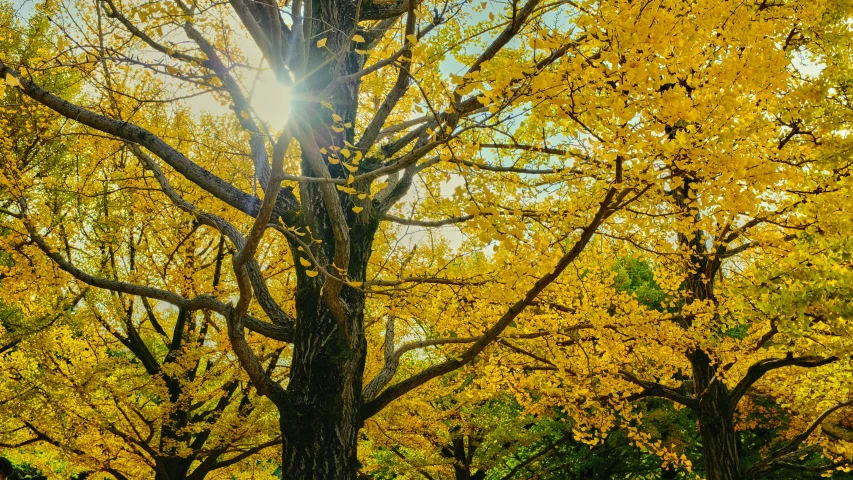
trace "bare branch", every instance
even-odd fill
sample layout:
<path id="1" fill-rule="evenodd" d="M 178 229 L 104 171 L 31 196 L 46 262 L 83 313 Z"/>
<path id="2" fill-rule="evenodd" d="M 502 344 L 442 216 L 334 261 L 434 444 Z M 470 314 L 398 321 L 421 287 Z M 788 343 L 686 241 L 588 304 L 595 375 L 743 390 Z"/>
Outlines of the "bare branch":
<path id="1" fill-rule="evenodd" d="M 405 225 L 427 227 L 437 227 L 450 225 L 465 222 L 479 216 L 477 215 L 465 215 L 457 217 L 453 217 L 441 220 L 425 220 L 407 219 L 388 214 L 384 214 L 382 217 L 383 220 Z"/>
<path id="2" fill-rule="evenodd" d="M 186 178 L 227 204 L 251 216 L 257 216 L 260 208 L 260 200 L 242 191 L 193 162 L 153 133 L 137 125 L 103 116 L 59 98 L 43 89 L 0 61 L 0 76 L 11 75 L 17 78 L 21 84 L 21 89 L 26 95 L 69 119 L 73 120 L 105 133 L 127 141 L 141 145 L 156 155 Z M 277 202 L 282 209 L 294 211 L 299 208 L 292 200 L 278 197 Z"/>
<path id="3" fill-rule="evenodd" d="M 359 150 L 366 151 L 371 147 L 376 140 L 382 127 L 390 114 L 399 101 L 405 94 L 409 87 L 409 68 L 411 64 L 411 53 L 412 43 L 408 37 L 414 33 L 415 21 L 414 10 L 415 0 L 400 0 L 409 4 L 409 11 L 406 22 L 404 37 L 404 43 L 402 51 L 403 61 L 399 68 L 397 79 L 394 85 L 364 131 L 356 146 Z"/>
<path id="4" fill-rule="evenodd" d="M 271 174 L 269 178 L 265 197 L 258 215 L 245 242 L 234 256 L 232 262 L 239 289 L 239 296 L 236 307 L 228 313 L 228 335 L 233 350 L 258 392 L 277 403 L 284 398 L 284 389 L 272 379 L 263 367 L 246 340 L 243 320 L 252 298 L 252 288 L 247 267 L 270 220 L 281 183 L 284 157 L 292 138 L 289 128 L 285 127 L 274 148 Z"/>
<path id="5" fill-rule="evenodd" d="M 407 343 L 395 351 L 385 360 L 385 364 L 383 368 L 367 385 L 363 391 L 363 398 L 365 402 L 373 400 L 379 392 L 394 376 L 399 365 L 399 362 L 403 354 L 413 350 L 434 346 L 453 344 L 462 344 L 473 343 L 482 337 L 469 337 L 467 338 L 452 338 L 430 339 Z"/>

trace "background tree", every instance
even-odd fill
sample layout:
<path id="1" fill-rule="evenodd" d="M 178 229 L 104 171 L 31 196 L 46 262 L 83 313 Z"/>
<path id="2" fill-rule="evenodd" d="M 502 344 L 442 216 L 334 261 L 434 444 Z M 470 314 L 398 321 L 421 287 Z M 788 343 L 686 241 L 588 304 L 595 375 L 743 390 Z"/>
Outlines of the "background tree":
<path id="1" fill-rule="evenodd" d="M 584 128 L 590 143 L 608 144 L 614 134 L 621 144 L 611 155 L 649 164 L 647 174 L 658 179 L 641 198 L 599 229 L 599 240 L 559 282 L 536 300 L 546 308 L 525 322 L 526 331 L 541 334 L 518 341 L 515 356 L 492 352 L 483 382 L 536 383 L 534 390 L 588 423 L 577 431 L 579 437 L 620 425 L 645 448 L 656 449 L 666 462 L 678 462 L 682 454 L 640 432 L 624 403 L 646 397 L 663 397 L 691 410 L 697 420 L 703 449 L 704 471 L 708 478 L 748 478 L 766 475 L 780 469 L 831 470 L 846 463 L 847 444 L 837 435 L 817 436 L 821 422 L 835 419 L 850 402 L 845 390 L 837 387 L 847 375 L 849 298 L 846 286 L 847 246 L 838 236 L 837 222 L 846 223 L 850 214 L 838 199 L 849 187 L 849 149 L 845 100 L 836 97 L 849 53 L 849 29 L 838 20 L 850 17 L 846 4 L 809 5 L 790 3 L 743 6 L 697 3 L 675 5 L 622 3 L 591 5 L 589 25 L 582 15 L 576 21 L 616 47 L 612 57 L 585 63 L 566 108 Z M 751 463 L 742 463 L 736 424 L 738 409 L 751 407 L 743 400 L 764 385 L 765 376 L 772 378 L 771 400 L 784 408 L 789 424 Z M 611 264 L 626 253 L 648 256 L 654 264 L 656 281 L 665 291 L 665 309 L 651 309 L 618 290 Z M 820 269 L 809 274 L 791 265 L 812 257 Z M 795 412 L 787 408 L 790 395 L 798 395 L 808 407 Z M 819 443 L 828 461 L 802 464 L 799 459 L 812 460 Z M 668 55 L 648 56 L 660 44 L 674 45 Z M 803 58 L 830 65 L 824 72 L 803 64 Z M 537 401 L 524 391 L 518 400 L 531 405 Z M 523 378 L 533 369 L 543 372 L 536 380 Z M 819 369 L 803 375 L 797 367 Z M 607 106 L 603 112 L 588 105 Z"/>
<path id="2" fill-rule="evenodd" d="M 67 283 L 53 264 L 32 254 L 32 245 L 12 239 L 18 234 L 13 227 L 2 231 L 5 247 L 2 256 L 5 289 L 0 331 L 0 452 L 65 478 L 74 472 L 108 472 L 116 478 L 204 478 L 209 472 L 230 468 L 233 474 L 259 478 L 276 470 L 265 458 L 244 459 L 278 443 L 273 406 L 256 398 L 236 359 L 228 356 L 225 324 L 210 316 L 165 308 L 119 293 L 111 294 Z M 61 179 L 78 174 L 88 176 L 103 164 L 123 160 L 68 133 L 56 114 L 8 88 L 0 102 L 0 130 L 5 141 L 0 149 L 6 193 L 35 187 L 63 246 L 63 258 L 72 258 L 75 251 L 88 249 L 88 265 L 110 278 L 139 272 L 134 263 L 159 258 L 161 277 L 178 272 L 182 290 L 197 290 L 202 282 L 217 286 L 225 245 L 221 240 L 209 245 L 197 244 L 191 233 L 199 227 L 167 215 L 153 216 L 141 225 L 133 221 L 136 213 L 126 207 L 132 200 L 108 181 L 93 179 L 73 187 Z M 18 54 L 24 63 L 30 61 L 49 46 L 52 38 L 46 14 L 35 11 L 25 25 L 12 22 L 9 5 L 3 5 L 4 25 L 23 29 L 4 38 L 3 51 Z M 70 97 L 77 97 L 75 74 L 60 74 L 45 80 Z M 61 223 L 64 218 L 89 219 L 87 233 L 75 239 Z M 271 373 L 282 354 L 260 344 L 259 348 Z M 160 230 L 156 246 L 139 242 L 145 229 Z M 28 179 L 51 178 L 40 185 L 27 184 Z"/>

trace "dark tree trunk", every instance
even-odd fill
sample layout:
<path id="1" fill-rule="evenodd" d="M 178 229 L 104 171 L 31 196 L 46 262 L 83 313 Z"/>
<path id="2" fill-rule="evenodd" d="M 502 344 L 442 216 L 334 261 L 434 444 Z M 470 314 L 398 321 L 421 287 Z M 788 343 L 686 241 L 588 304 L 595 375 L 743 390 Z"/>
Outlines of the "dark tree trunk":
<path id="1" fill-rule="evenodd" d="M 700 401 L 696 411 L 702 440 L 704 461 L 707 480 L 736 480 L 742 478 L 738 451 L 738 438 L 734 425 L 734 411 L 729 402 L 729 392 L 723 383 L 715 377 L 716 367 L 705 352 L 699 350 L 692 353 L 690 357 L 696 389 L 696 396 Z"/>
<path id="2" fill-rule="evenodd" d="M 364 293 L 344 284 L 337 296 L 343 309 L 343 316 L 338 318 L 328 304 L 329 281 L 319 276 L 312 278 L 306 276 L 304 268 L 297 264 L 298 284 L 296 296 L 296 318 L 290 374 L 284 401 L 280 403 L 280 423 L 283 441 L 282 456 L 283 478 L 290 480 L 328 480 L 356 478 L 358 468 L 357 451 L 357 435 L 362 426 L 362 384 L 367 348 L 364 332 Z M 364 281 L 374 234 L 378 225 L 378 216 L 355 218 L 350 197 L 340 196 L 348 215 L 350 260 L 346 275 L 351 280 Z M 335 240 L 328 216 L 318 193 L 312 192 L 313 201 L 304 199 L 314 219 L 311 235 L 322 240 L 315 252 L 330 259 L 334 256 Z"/>
<path id="3" fill-rule="evenodd" d="M 293 361 L 287 393 L 287 402 L 281 410 L 281 429 L 283 436 L 283 479 L 355 479 L 357 467 L 356 449 L 358 432 L 361 427 L 361 401 L 362 379 L 366 353 L 366 343 L 360 330 L 363 302 L 348 305 L 354 317 L 349 323 L 358 329 L 348 340 L 334 316 L 326 307 L 318 291 L 305 290 L 297 298 L 297 309 L 301 312 L 295 334 Z"/>
<path id="4" fill-rule="evenodd" d="M 296 321 L 289 378 L 284 401 L 279 402 L 282 438 L 282 477 L 289 480 L 328 480 L 357 478 L 357 436 L 362 424 L 362 384 L 367 348 L 363 328 L 365 298 L 361 291 L 344 284 L 339 293 L 329 295 L 330 281 L 321 276 L 308 278 L 303 268 L 297 263 Z M 349 280 L 364 281 L 374 235 L 379 223 L 378 217 L 367 205 L 365 214 L 358 216 L 353 210 L 353 196 L 338 191 L 349 234 L 349 263 L 345 272 L 335 272 L 331 265 L 336 253 L 335 228 L 319 185 L 300 185 L 301 219 L 320 243 L 310 243 L 316 257 L 336 274 L 344 273 Z M 335 78 L 360 71 L 363 57 L 350 51 L 350 34 L 356 30 L 356 3 L 327 0 L 307 0 L 313 3 L 314 21 L 308 20 L 315 38 L 328 38 L 325 48 L 316 47 L 313 39 L 306 69 L 313 73 L 301 84 L 310 97 L 317 97 Z M 329 100 L 335 114 L 341 116 L 347 127 L 341 132 L 334 131 L 332 113 L 312 102 L 294 102 L 291 122 L 297 122 L 322 151 L 335 151 L 354 141 L 354 133 L 349 123 L 355 123 L 360 82 L 355 81 L 337 87 Z M 348 173 L 342 165 L 325 162 L 330 174 L 338 178 L 347 178 Z M 303 145 L 302 171 L 309 175 L 317 175 L 307 155 L 308 145 Z M 330 305 L 329 296 L 339 298 L 343 313 Z M 340 53 L 338 61 L 326 62 L 332 51 Z M 291 246 L 295 254 L 300 248 L 294 242 Z M 363 192 L 367 185 L 354 184 Z M 295 99 L 302 93 L 297 89 Z"/>
<path id="5" fill-rule="evenodd" d="M 160 458 L 156 460 L 156 473 L 155 480 L 185 480 L 187 476 L 192 463 L 191 459 L 179 457 L 168 457 L 164 458 Z"/>

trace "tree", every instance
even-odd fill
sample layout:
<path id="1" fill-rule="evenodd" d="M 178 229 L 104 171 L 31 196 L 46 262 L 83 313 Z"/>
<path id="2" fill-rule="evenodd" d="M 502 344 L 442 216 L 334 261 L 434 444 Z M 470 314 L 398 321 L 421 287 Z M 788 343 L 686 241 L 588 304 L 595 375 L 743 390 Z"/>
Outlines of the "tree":
<path id="1" fill-rule="evenodd" d="M 188 313 L 152 305 L 150 301 L 58 282 L 55 267 L 27 254 L 27 246 L 13 240 L 11 249 L 2 251 L 3 276 L 17 280 L 5 283 L 4 302 L 0 319 L 0 452 L 66 478 L 74 471 L 107 472 L 117 478 L 146 478 L 170 479 L 203 478 L 210 472 L 227 468 L 240 477 L 240 467 L 254 478 L 261 477 L 245 459 L 278 443 L 272 404 L 257 400 L 236 359 L 227 357 L 224 323 L 200 312 Z M 0 149 L 5 174 L 60 179 L 90 166 L 88 159 L 101 160 L 96 156 L 78 156 L 86 145 L 65 134 L 56 114 L 8 89 L 0 100 L 0 131 L 6 141 Z M 122 206 L 129 199 L 120 192 L 77 197 L 68 194 L 60 180 L 41 185 L 39 200 L 49 205 L 51 214 L 85 216 L 92 220 L 87 237 L 106 276 L 120 276 L 122 252 L 129 252 L 128 272 L 136 272 L 134 261 L 147 261 L 147 247 L 136 234 L 123 239 L 121 224 L 133 219 Z M 165 249 L 184 250 L 184 256 L 165 259 L 165 272 L 172 263 L 180 269 L 183 289 L 198 289 L 207 278 L 199 272 L 199 259 L 206 248 L 190 236 L 197 226 L 163 214 L 156 220 L 148 220 L 143 228 L 162 228 L 158 240 Z M 47 17 L 38 11 L 21 27 L 27 34 L 7 36 L 2 43 L 4 52 L 16 52 L 26 62 L 48 43 L 50 27 Z M 46 79 L 55 89 L 75 98 L 75 75 L 57 75 Z M 281 352 L 257 345 L 266 363 L 276 365 Z M 220 262 L 224 254 L 224 241 L 206 246 Z M 65 243 L 63 254 L 69 259 L 78 244 Z M 13 228 L 0 232 L 6 241 L 16 236 Z M 106 190 L 108 185 L 96 181 L 91 190 Z M 219 273 L 215 273 L 212 280 L 215 289 Z M 1 10 L 8 20 L 11 9 Z M 21 184 L 4 184 L 12 190 Z M 267 459 L 267 471 L 274 471 Z"/>
<path id="2" fill-rule="evenodd" d="M 275 433 L 275 420 L 271 405 L 254 397 L 235 360 L 224 359 L 214 332 L 217 327 L 200 316 L 155 312 L 145 320 L 168 326 L 171 335 L 148 336 L 146 325 L 125 312 L 134 310 L 131 306 L 125 310 L 101 312 L 84 307 L 49 319 L 36 333 L 15 336 L 17 345 L 2 356 L 3 375 L 0 379 L 0 418 L 4 418 L 0 447 L 11 456 L 50 471 L 57 466 L 66 477 L 69 470 L 108 473 L 116 478 L 199 479 L 224 468 L 235 478 L 259 478 L 276 470 L 268 456 L 255 455 L 279 443 Z M 69 311 L 74 300 L 95 303 L 98 298 L 88 291 L 65 303 Z M 117 299 L 106 299 L 105 304 L 115 303 Z M 46 322 L 24 322 L 29 326 Z"/>
<path id="3" fill-rule="evenodd" d="M 727 3 L 518 1 L 473 5 L 461 0 L 323 0 L 138 3 L 101 0 L 83 6 L 43 3 L 62 34 L 54 49 L 26 65 L 13 55 L 0 58 L 0 75 L 12 89 L 69 119 L 68 128 L 87 140 L 90 171 L 130 196 L 120 207 L 136 220 L 121 223 L 113 234 L 155 245 L 157 232 L 138 230 L 134 222 L 170 213 L 198 223 L 201 245 L 224 236 L 229 247 L 219 288 L 185 289 L 178 273 L 154 275 L 165 252 L 152 249 L 137 273 L 125 267 L 113 278 L 105 275 L 90 237 L 93 220 L 50 211 L 39 190 L 51 178 L 6 174 L 4 222 L 16 232 L 7 241 L 36 247 L 40 259 L 63 270 L 70 285 L 83 284 L 226 319 L 231 348 L 259 393 L 273 401 L 279 413 L 285 478 L 353 478 L 358 468 L 356 441 L 364 421 L 433 379 L 462 368 L 481 372 L 480 383 L 493 377 L 476 358 L 486 351 L 531 358 L 512 341 L 496 344 L 500 336 L 547 343 L 545 332 L 560 331 L 551 306 L 537 297 L 585 287 L 588 278 L 563 275 L 583 254 L 596 231 L 624 234 L 653 227 L 657 212 L 634 213 L 633 205 L 650 195 L 644 206 L 673 203 L 695 214 L 692 165 L 706 158 L 684 153 L 710 147 L 718 160 L 734 154 L 744 169 L 713 162 L 726 194 L 751 177 L 749 158 L 762 158 L 782 127 L 771 119 L 800 98 L 787 92 L 793 81 L 788 52 L 774 47 L 794 42 L 832 7 L 808 3 L 738 6 Z M 252 102 L 253 77 L 274 77 L 289 118 L 276 125 L 258 117 L 259 103 L 276 101 L 271 93 Z M 287 381 L 281 382 L 262 365 L 255 348 L 257 335 L 290 344 Z M 71 102 L 39 84 L 36 72 L 77 71 L 85 82 L 84 96 Z M 233 109 L 231 117 L 193 115 L 183 97 L 206 95 Z M 420 371 L 399 361 L 404 353 L 437 348 L 439 361 Z M 678 230 L 692 250 L 694 214 L 678 213 Z M 461 248 L 451 248 L 436 229 L 453 224 L 464 235 Z M 81 173 L 66 179 L 73 197 L 88 194 L 92 183 Z M 421 242 L 406 241 L 408 228 L 427 228 Z M 536 385 L 544 396 L 554 393 L 547 379 Z M 575 402 L 589 390 L 571 383 Z M 600 416 L 600 430 L 612 426 L 612 418 Z M 446 198 L 441 186 L 460 185 Z M 72 254 L 60 254 L 62 244 L 74 246 Z"/>
<path id="4" fill-rule="evenodd" d="M 598 226 L 637 191 L 623 185 L 621 159 L 597 168 L 588 193 L 580 196 L 588 207 L 569 222 L 553 221 L 554 232 L 574 239 L 566 252 L 536 255 L 534 276 L 517 284 L 520 298 L 462 353 L 382 389 L 391 378 L 382 376 L 361 392 L 367 349 L 364 327 L 365 297 L 414 280 L 407 278 L 366 278 L 379 224 L 396 218 L 388 213 L 407 194 L 416 176 L 443 175 L 471 162 L 463 159 L 493 130 L 510 121 L 518 109 L 551 95 L 534 78 L 553 68 L 577 41 L 570 32 L 544 32 L 544 19 L 561 5 L 534 0 L 507 5 L 494 19 L 478 23 L 466 3 L 361 3 L 339 0 L 290 4 L 287 23 L 276 5 L 245 1 L 226 5 L 97 3 L 68 15 L 60 26 L 70 37 L 57 46 L 58 55 L 23 66 L 16 58 L 3 58 L 0 73 L 8 85 L 73 121 L 81 134 L 108 138 L 96 147 L 133 155 L 145 171 L 126 176 L 119 171 L 128 164 L 99 168 L 98 173 L 117 183 L 136 182 L 134 189 L 153 180 L 173 206 L 204 226 L 203 235 L 224 235 L 231 246 L 229 288 L 220 295 L 180 293 L 173 281 L 126 273 L 115 280 L 93 272 L 83 257 L 59 255 L 54 244 L 85 242 L 86 219 L 65 233 L 45 229 L 36 191 L 23 188 L 7 191 L 15 208 L 6 212 L 27 241 L 80 283 L 171 304 L 187 313 L 203 310 L 227 317 L 231 347 L 260 393 L 270 398 L 280 411 L 284 475 L 290 478 L 350 478 L 356 473 L 356 436 L 364 420 L 421 384 L 468 363 L 496 338 L 581 252 Z M 135 66 L 144 66 L 187 82 L 232 105 L 236 121 L 248 135 L 234 156 L 221 149 L 220 155 L 252 160 L 264 200 L 247 193 L 245 180 L 225 177 L 221 168 L 184 147 L 194 134 L 155 128 L 163 113 L 141 108 L 165 97 L 130 73 Z M 290 119 L 281 131 L 270 129 L 253 116 L 240 54 L 230 34 L 232 27 L 214 21 L 234 15 L 239 19 L 239 29 L 249 34 L 276 78 L 292 97 Z M 94 91 L 88 107 L 65 101 L 28 78 L 27 72 L 74 63 Z M 268 375 L 246 338 L 245 328 L 294 345 L 286 387 Z M 256 252 L 270 225 L 279 233 L 272 253 L 291 250 L 287 276 L 296 280 L 287 291 L 272 291 L 266 281 L 284 258 L 258 262 Z M 440 74 L 438 61 L 430 57 L 449 47 L 467 66 L 454 83 L 425 90 L 422 80 Z M 499 30 L 474 59 L 452 39 L 467 21 L 482 35 Z M 360 89 L 363 79 L 386 98 L 371 106 Z M 410 122 L 407 118 L 417 98 L 431 113 Z M 517 176 L 513 169 L 495 165 L 496 178 Z M 498 215 L 498 199 L 490 198 L 482 213 Z M 253 297 L 268 321 L 249 314 Z M 507 191 L 524 198 L 525 186 L 507 184 Z M 290 295 L 294 310 L 287 313 L 280 303 Z M 471 213 L 461 219 L 436 220 L 445 223 L 485 217 Z M 74 26 L 76 18 L 88 19 L 93 28 Z M 556 172 L 548 182 L 560 186 L 564 178 Z M 502 66 L 511 60 L 515 66 L 508 78 Z M 396 71 L 391 82 L 375 73 Z M 298 189 L 280 187 L 282 181 L 296 182 Z M 378 57 L 364 66 L 368 49 Z M 376 185 L 382 176 L 389 177 L 385 188 Z M 285 162 L 300 173 L 284 173 Z M 545 42 L 548 47 L 528 48 L 533 42 Z M 395 140 L 380 146 L 378 139 L 390 137 Z M 437 39 L 432 46 L 424 42 L 430 34 Z M 51 11 L 56 22 L 63 18 L 59 11 Z M 237 297 L 236 305 L 220 300 Z M 86 179 L 74 179 L 82 190 Z"/>
<path id="5" fill-rule="evenodd" d="M 601 226 L 598 248 L 588 249 L 560 291 L 550 290 L 541 300 L 550 304 L 552 313 L 534 324 L 549 335 L 522 344 L 529 362 L 560 373 L 542 377 L 541 383 L 560 381 L 548 391 L 559 404 L 577 406 L 574 415 L 589 418 L 590 424 L 621 424 L 639 443 L 658 450 L 665 461 L 677 461 L 680 453 L 631 426 L 630 402 L 649 397 L 662 397 L 695 414 L 702 443 L 705 473 L 708 479 L 758 478 L 783 469 L 820 472 L 850 465 L 848 439 L 828 431 L 818 436 L 821 425 L 846 423 L 837 417 L 852 403 L 839 384 L 848 378 L 849 341 L 849 243 L 839 227 L 849 222 L 850 212 L 842 198 L 849 194 L 848 106 L 836 93 L 843 90 L 850 43 L 848 29 L 835 22 L 850 15 L 845 4 L 814 6 L 760 3 L 745 11 L 737 20 L 710 4 L 685 4 L 670 11 L 673 17 L 656 19 L 664 32 L 683 21 L 692 24 L 685 54 L 676 56 L 689 64 L 672 82 L 661 86 L 669 108 L 639 103 L 627 116 L 632 127 L 651 117 L 666 123 L 658 148 L 643 151 L 657 159 L 656 174 L 665 179 L 619 216 L 624 221 Z M 632 296 L 619 292 L 610 264 L 625 253 L 645 256 L 653 262 L 656 281 L 666 292 L 663 308 L 649 308 Z M 789 422 L 748 465 L 742 461 L 739 429 L 757 428 L 743 417 L 759 409 L 749 396 L 764 397 L 785 408 Z M 607 36 L 617 44 L 649 30 L 638 5 L 601 9 L 614 19 Z M 790 49 L 828 66 L 823 72 L 807 72 L 789 62 Z M 756 47 L 770 63 L 759 68 L 751 49 Z M 628 90 L 620 97 L 628 106 L 640 93 Z M 736 30 L 753 40 L 742 45 L 730 33 Z M 803 23 L 776 22 L 772 19 L 800 19 L 808 17 Z M 636 59 L 637 51 L 626 52 L 626 63 Z M 576 387 L 582 378 L 589 378 L 586 389 Z M 738 29 L 737 22 L 747 22 L 753 29 Z M 817 463 L 814 452 L 822 452 L 826 460 Z M 763 78 L 750 86 L 746 78 Z M 728 34 L 722 33 L 722 25 L 732 26 Z"/>

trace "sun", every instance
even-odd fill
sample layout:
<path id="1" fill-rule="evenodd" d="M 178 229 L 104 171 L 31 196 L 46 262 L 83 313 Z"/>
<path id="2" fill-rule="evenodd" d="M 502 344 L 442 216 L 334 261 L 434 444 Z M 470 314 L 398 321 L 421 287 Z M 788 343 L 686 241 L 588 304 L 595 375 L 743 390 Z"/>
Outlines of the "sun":
<path id="1" fill-rule="evenodd" d="M 250 101 L 255 114 L 264 122 L 274 129 L 279 129 L 284 127 L 290 117 L 291 109 L 292 105 L 290 92 L 288 87 L 278 82 L 269 70 L 260 74 L 256 81 L 253 82 L 250 88 Z"/>

